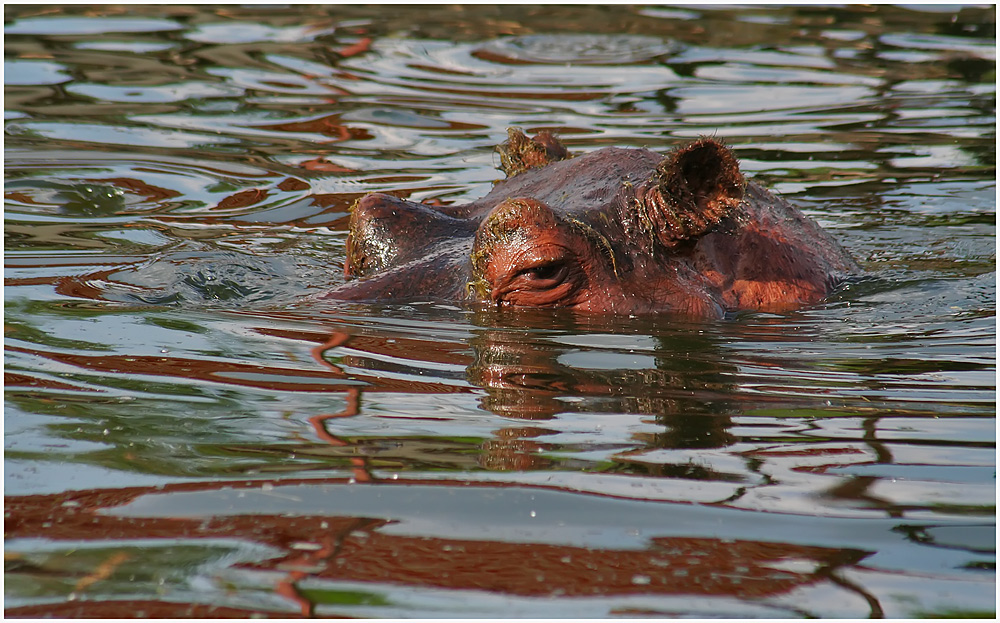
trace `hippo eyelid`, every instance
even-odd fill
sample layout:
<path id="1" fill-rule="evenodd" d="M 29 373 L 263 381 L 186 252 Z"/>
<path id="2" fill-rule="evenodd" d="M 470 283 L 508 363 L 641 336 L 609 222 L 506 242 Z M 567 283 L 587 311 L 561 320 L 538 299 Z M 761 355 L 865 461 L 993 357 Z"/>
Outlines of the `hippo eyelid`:
<path id="1" fill-rule="evenodd" d="M 499 305 L 507 305 L 550 306 L 565 303 L 568 297 L 578 290 L 584 277 L 577 264 L 577 259 L 571 250 L 561 245 L 547 245 L 536 249 L 528 257 L 523 256 L 494 281 L 489 292 L 489 298 Z"/>
<path id="2" fill-rule="evenodd" d="M 578 284 L 569 271 L 563 270 L 562 278 L 554 279 L 539 283 L 525 280 L 523 276 L 519 275 L 501 285 L 494 287 L 490 293 L 490 297 L 496 305 L 532 306 L 539 307 L 545 306 L 564 305 L 578 288 Z"/>

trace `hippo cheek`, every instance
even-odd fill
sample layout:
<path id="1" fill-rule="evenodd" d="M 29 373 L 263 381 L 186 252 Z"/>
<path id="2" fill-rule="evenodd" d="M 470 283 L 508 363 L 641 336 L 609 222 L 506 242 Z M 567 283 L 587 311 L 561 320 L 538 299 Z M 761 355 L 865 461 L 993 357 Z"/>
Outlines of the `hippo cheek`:
<path id="1" fill-rule="evenodd" d="M 631 313 L 645 313 L 672 314 L 693 318 L 723 318 L 725 311 L 717 290 L 700 275 L 684 266 L 680 265 L 666 270 L 666 275 L 657 280 L 652 278 L 647 281 L 648 303 L 645 309 L 636 309 Z"/>
<path id="2" fill-rule="evenodd" d="M 600 270 L 589 241 L 543 203 L 534 199 L 508 199 L 491 211 L 477 230 L 471 258 L 473 280 L 469 283 L 470 295 L 477 299 L 504 306 L 539 307 L 573 307 L 586 300 Z"/>

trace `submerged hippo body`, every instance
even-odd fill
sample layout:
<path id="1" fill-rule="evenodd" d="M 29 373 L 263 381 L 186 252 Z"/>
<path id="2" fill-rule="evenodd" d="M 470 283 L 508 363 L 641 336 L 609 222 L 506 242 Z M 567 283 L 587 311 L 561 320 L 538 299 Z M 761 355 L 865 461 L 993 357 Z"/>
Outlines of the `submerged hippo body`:
<path id="1" fill-rule="evenodd" d="M 644 149 L 605 148 L 574 158 L 547 132 L 531 139 L 512 129 L 508 141 L 499 148 L 507 179 L 498 182 L 488 196 L 463 206 L 434 207 L 377 193 L 364 196 L 353 208 L 347 245 L 346 276 L 353 279 L 328 295 L 341 300 L 432 300 L 475 301 L 503 306 L 562 307 L 591 312 L 637 314 L 663 312 L 712 317 L 736 310 L 781 310 L 818 302 L 858 266 L 826 232 L 785 201 L 743 177 L 731 152 L 713 139 L 703 138 L 664 156 Z"/>

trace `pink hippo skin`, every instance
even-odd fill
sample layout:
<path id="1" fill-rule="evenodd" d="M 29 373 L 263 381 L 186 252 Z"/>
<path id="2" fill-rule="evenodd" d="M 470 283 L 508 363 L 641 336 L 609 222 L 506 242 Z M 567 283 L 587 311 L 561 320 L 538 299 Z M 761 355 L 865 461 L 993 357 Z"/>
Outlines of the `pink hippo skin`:
<path id="1" fill-rule="evenodd" d="M 717 141 L 703 137 L 664 156 L 644 149 L 605 148 L 573 158 L 559 141 L 544 131 L 532 139 L 512 128 L 508 141 L 498 148 L 506 176 L 488 195 L 467 205 L 436 207 L 375 193 L 356 202 L 350 222 L 345 272 L 350 281 L 327 295 L 344 301 L 468 301 L 500 306 L 567 308 L 588 312 L 619 314 L 673 313 L 714 318 L 736 310 L 787 310 L 820 302 L 845 277 L 861 269 L 829 235 L 792 205 L 744 177 L 733 154 Z"/>

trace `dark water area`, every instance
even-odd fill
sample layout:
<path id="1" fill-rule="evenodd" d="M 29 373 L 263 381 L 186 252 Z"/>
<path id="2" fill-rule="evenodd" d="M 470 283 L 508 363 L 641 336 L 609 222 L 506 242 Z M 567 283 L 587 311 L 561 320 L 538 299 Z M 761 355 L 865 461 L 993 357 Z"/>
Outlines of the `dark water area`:
<path id="1" fill-rule="evenodd" d="M 995 613 L 996 387 L 996 8 L 987 7 L 261 6 L 6 6 L 5 10 L 4 414 L 5 610 L 6 616 L 699 617 L 993 617 Z M 427 303 L 368 305 L 320 298 L 342 281 L 349 206 L 372 190 L 443 206 L 482 197 L 501 176 L 494 147 L 511 127 L 555 131 L 576 154 L 612 145 L 666 151 L 704 134 L 726 140 L 750 176 L 792 201 L 834 235 L 867 271 L 822 304 L 785 314 L 740 313 L 722 320 L 611 317 Z"/>

